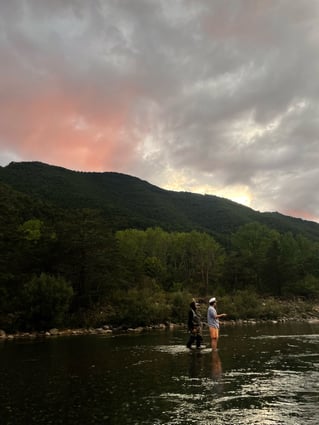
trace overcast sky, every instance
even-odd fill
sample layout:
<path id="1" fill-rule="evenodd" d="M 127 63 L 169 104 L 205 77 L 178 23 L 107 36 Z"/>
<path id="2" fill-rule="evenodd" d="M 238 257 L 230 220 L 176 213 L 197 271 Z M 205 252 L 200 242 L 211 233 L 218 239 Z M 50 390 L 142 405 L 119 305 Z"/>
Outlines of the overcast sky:
<path id="1" fill-rule="evenodd" d="M 0 0 L 0 165 L 4 166 L 13 161 L 40 161 L 74 170 L 99 171 L 116 171 L 136 176 L 165 189 L 212 194 L 232 199 L 260 211 L 278 211 L 284 214 L 319 221 L 319 0 L 82 0 Z"/>

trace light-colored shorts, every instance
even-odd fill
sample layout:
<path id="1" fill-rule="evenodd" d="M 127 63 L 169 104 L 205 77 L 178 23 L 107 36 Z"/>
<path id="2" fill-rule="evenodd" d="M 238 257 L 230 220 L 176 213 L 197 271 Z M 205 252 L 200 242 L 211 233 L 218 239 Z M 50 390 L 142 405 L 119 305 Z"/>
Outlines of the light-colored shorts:
<path id="1" fill-rule="evenodd" d="M 210 335 L 211 339 L 218 339 L 219 335 L 219 330 L 218 328 L 211 327 L 209 328 L 210 332 Z"/>

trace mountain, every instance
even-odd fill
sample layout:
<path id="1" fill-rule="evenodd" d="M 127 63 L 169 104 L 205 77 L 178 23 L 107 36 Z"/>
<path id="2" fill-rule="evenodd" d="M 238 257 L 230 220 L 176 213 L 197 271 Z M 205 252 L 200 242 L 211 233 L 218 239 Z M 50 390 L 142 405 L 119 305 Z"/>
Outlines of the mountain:
<path id="1" fill-rule="evenodd" d="M 289 232 L 300 234 L 313 240 L 319 241 L 319 224 L 317 223 L 287 216 L 277 213 L 262 213 L 224 198 L 211 195 L 203 195 L 185 192 L 168 191 L 160 188 L 138 178 L 116 172 L 79 172 L 38 162 L 13 162 L 5 167 L 0 167 L 0 182 L 15 190 L 31 197 L 35 200 L 47 202 L 56 207 L 67 209 L 78 208 L 87 208 L 100 210 L 113 229 L 137 228 L 142 229 L 158 226 L 168 231 L 187 231 L 194 230 L 205 231 L 224 241 L 230 233 L 235 231 L 242 225 L 255 221 L 275 229 L 282 233 Z"/>

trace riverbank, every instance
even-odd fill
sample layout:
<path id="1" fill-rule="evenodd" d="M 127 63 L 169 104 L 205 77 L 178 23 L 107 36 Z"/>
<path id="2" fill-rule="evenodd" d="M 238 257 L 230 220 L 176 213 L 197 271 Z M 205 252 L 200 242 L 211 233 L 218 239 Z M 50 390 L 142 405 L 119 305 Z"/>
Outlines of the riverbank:
<path id="1" fill-rule="evenodd" d="M 180 327 L 184 327 L 186 325 L 172 324 L 160 324 L 158 325 L 132 328 L 122 327 L 118 327 L 114 328 L 108 325 L 102 326 L 104 327 L 94 328 L 60 329 L 54 328 L 46 331 L 32 332 L 27 332 L 7 333 L 3 330 L 0 330 L 0 340 L 6 339 L 11 340 L 21 338 L 43 338 L 61 336 L 91 335 L 101 334 L 102 335 L 113 335 L 123 333 L 138 333 L 151 331 L 158 330 L 163 330 L 172 329 Z"/>
<path id="2" fill-rule="evenodd" d="M 227 318 L 222 320 L 222 324 L 226 326 L 251 325 L 262 323 L 267 323 L 304 322 L 315 323 L 319 322 L 319 303 L 316 301 L 307 301 L 299 299 L 289 300 L 283 300 L 272 298 L 254 298 L 252 303 L 252 298 L 247 297 L 236 302 L 228 297 L 219 297 L 218 312 L 222 313 L 227 312 Z M 178 328 L 187 330 L 186 325 L 186 321 L 177 323 L 180 319 L 161 322 L 159 318 L 156 323 L 146 326 L 133 326 L 129 324 L 125 324 L 114 325 L 104 317 L 104 320 L 92 321 L 88 326 L 52 328 L 40 331 L 24 332 L 26 331 L 8 332 L 0 328 L 0 340 L 11 340 L 21 338 L 45 338 L 63 336 L 99 334 L 104 335 L 115 335 L 125 333 L 138 333 L 159 330 L 163 331 Z M 208 301 L 205 299 L 198 299 L 199 303 L 199 310 L 204 322 L 206 314 Z"/>
<path id="3" fill-rule="evenodd" d="M 160 331 L 164 331 L 178 329 L 183 329 L 187 330 L 185 324 L 165 323 L 167 324 L 160 324 L 152 326 L 138 327 L 134 328 L 128 327 L 118 327 L 114 328 L 110 326 L 106 325 L 102 327 L 96 328 L 61 329 L 54 328 L 47 331 L 33 332 L 18 332 L 13 334 L 7 333 L 0 329 L 0 340 L 31 339 L 46 338 L 62 336 L 96 335 L 116 335 L 128 333 L 135 333 L 150 332 L 155 330 Z M 223 326 L 251 326 L 263 323 L 271 323 L 275 325 L 290 322 L 300 322 L 312 324 L 319 324 L 319 315 L 318 317 L 298 318 L 294 317 L 275 320 L 259 320 L 255 319 L 241 320 L 226 320 L 220 323 Z M 204 328 L 207 326 L 205 323 Z"/>

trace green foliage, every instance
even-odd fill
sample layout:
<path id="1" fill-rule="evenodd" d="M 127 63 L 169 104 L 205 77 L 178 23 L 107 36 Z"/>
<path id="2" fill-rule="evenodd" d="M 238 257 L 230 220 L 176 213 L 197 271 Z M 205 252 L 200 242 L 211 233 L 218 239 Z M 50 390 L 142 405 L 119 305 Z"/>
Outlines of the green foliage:
<path id="1" fill-rule="evenodd" d="M 20 227 L 19 225 L 19 229 L 22 233 L 24 238 L 29 241 L 38 241 L 41 237 L 43 224 L 44 223 L 37 219 L 32 219 L 25 221 Z"/>
<path id="2" fill-rule="evenodd" d="M 23 286 L 23 296 L 22 317 L 26 327 L 32 329 L 42 330 L 61 325 L 63 322 L 64 317 L 69 308 L 71 298 L 73 294 L 73 290 L 69 283 L 65 281 L 64 278 L 47 275 L 43 273 L 39 276 L 33 278 Z"/>
<path id="3" fill-rule="evenodd" d="M 146 275 L 146 276 L 160 280 L 163 280 L 162 277 L 165 273 L 166 268 L 158 257 L 147 257 L 144 262 L 144 271 Z"/>
<path id="4" fill-rule="evenodd" d="M 261 214 L 232 202 L 217 197 L 165 191 L 135 178 L 115 173 L 79 173 L 38 163 L 13 164 L 0 169 L 0 328 L 13 329 L 38 328 L 67 323 L 63 319 L 64 307 L 56 300 L 66 298 L 73 324 L 87 325 L 109 323 L 132 326 L 170 321 L 184 322 L 190 299 L 194 296 L 207 298 L 210 293 L 221 294 L 220 300 L 231 318 L 275 318 L 282 312 L 282 306 L 275 299 L 271 305 L 264 301 L 265 297 L 299 297 L 310 300 L 319 299 L 319 225 L 275 214 Z M 59 285 L 48 283 L 50 279 L 61 281 L 74 293 L 69 299 Z"/>
<path id="5" fill-rule="evenodd" d="M 189 309 L 189 305 L 193 297 L 187 292 L 179 291 L 175 291 L 168 294 L 168 302 L 171 308 L 170 320 L 175 323 L 187 323 L 187 314 Z"/>
<path id="6" fill-rule="evenodd" d="M 118 291 L 113 297 L 113 302 L 116 307 L 114 316 L 111 320 L 112 324 L 118 325 L 135 326 L 146 326 L 158 323 L 162 323 L 169 319 L 170 315 L 170 308 L 166 301 L 166 297 L 165 293 L 155 286 L 152 287 L 139 289 L 137 287 L 126 292 Z"/>
<path id="7" fill-rule="evenodd" d="M 312 275 L 306 275 L 304 278 L 295 282 L 287 283 L 284 288 L 284 292 L 287 297 L 302 297 L 309 300 L 314 299 L 319 299 L 319 278 Z"/>
<path id="8" fill-rule="evenodd" d="M 263 291 L 264 287 L 264 276 L 267 263 L 267 255 L 273 242 L 277 240 L 280 234 L 259 223 L 250 223 L 240 228 L 237 232 L 232 235 L 232 249 L 237 252 L 238 269 L 241 273 L 240 279 L 247 285 L 251 285 L 260 291 Z"/>
<path id="9" fill-rule="evenodd" d="M 319 225 L 316 223 L 286 216 L 276 213 L 261 213 L 229 200 L 210 195 L 204 195 L 182 192 L 166 191 L 134 177 L 118 173 L 95 173 L 77 172 L 37 162 L 10 163 L 7 167 L 0 167 L 0 181 L 11 186 L 16 190 L 53 204 L 58 208 L 75 209 L 99 209 L 115 231 L 120 229 L 137 228 L 142 229 L 159 227 L 167 231 L 189 232 L 193 230 L 202 231 L 214 236 L 219 242 L 224 242 L 229 234 L 235 232 L 239 227 L 252 222 L 257 222 L 282 233 L 290 232 L 294 235 L 302 234 L 309 239 L 319 241 Z"/>
<path id="10" fill-rule="evenodd" d="M 235 319 L 233 320 L 241 319 L 256 318 L 260 309 L 260 302 L 259 298 L 254 290 L 247 290 L 241 290 L 236 292 L 232 295 L 228 295 L 224 296 L 219 300 L 218 307 L 219 311 L 227 312 L 228 319 Z"/>
<path id="11" fill-rule="evenodd" d="M 134 229 L 117 232 L 116 236 L 120 254 L 125 261 L 126 267 L 124 274 L 135 286 L 137 275 L 139 281 L 143 281 L 143 276 L 150 277 L 165 290 L 170 290 L 174 282 L 182 282 L 183 287 L 200 294 L 206 294 L 212 285 L 216 284 L 220 278 L 224 259 L 224 252 L 221 246 L 209 235 L 202 232 L 193 231 L 189 233 L 169 233 L 157 228 L 144 231 Z"/>
<path id="12" fill-rule="evenodd" d="M 218 305 L 219 311 L 227 312 L 227 320 L 243 320 L 247 319 L 268 320 L 275 320 L 284 317 L 288 314 L 289 316 L 289 309 L 286 303 L 282 303 L 280 300 L 270 297 L 264 298 L 260 296 L 253 290 L 246 289 L 235 293 L 232 295 L 227 295 L 220 298 L 219 307 Z"/>
<path id="13" fill-rule="evenodd" d="M 101 218 L 98 212 L 89 210 L 75 210 L 71 215 L 63 216 L 57 223 L 57 241 L 54 254 L 54 261 L 55 263 L 54 272 L 65 277 L 72 285 L 74 290 L 73 309 L 91 309 L 93 305 L 98 305 L 103 304 L 113 286 L 117 273 L 117 247 L 116 242 L 105 223 Z"/>

